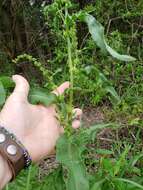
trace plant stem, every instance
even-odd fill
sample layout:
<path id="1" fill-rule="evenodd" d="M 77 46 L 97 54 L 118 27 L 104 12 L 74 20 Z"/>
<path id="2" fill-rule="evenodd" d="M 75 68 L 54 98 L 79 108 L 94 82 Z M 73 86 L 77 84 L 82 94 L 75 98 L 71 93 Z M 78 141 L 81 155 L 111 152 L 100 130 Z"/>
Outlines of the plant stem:
<path id="1" fill-rule="evenodd" d="M 9 185 L 6 185 L 6 190 L 9 190 Z"/>
<path id="2" fill-rule="evenodd" d="M 69 66 L 70 78 L 70 84 L 71 88 L 70 93 L 70 108 L 74 107 L 72 106 L 73 104 L 73 89 L 74 83 L 73 68 L 72 56 L 71 49 L 71 42 L 69 37 L 67 37 L 68 52 L 68 62 Z"/>
<path id="3" fill-rule="evenodd" d="M 67 17 L 69 16 L 68 11 L 67 7 L 66 9 L 65 7 L 65 15 L 66 31 L 67 44 L 68 58 L 69 71 L 70 75 L 70 88 L 71 86 L 70 94 L 70 98 L 69 102 L 70 112 L 72 112 L 73 104 L 73 93 L 74 79 L 73 68 L 72 53 L 72 45 L 70 37 L 70 28 L 67 21 Z M 72 118 L 72 114 L 70 114 L 71 116 Z M 71 119 L 70 117 L 69 119 Z"/>
<path id="4" fill-rule="evenodd" d="M 31 189 L 29 188 L 30 184 L 31 172 L 32 168 L 31 170 L 32 167 L 30 167 L 28 173 L 26 186 L 26 190 L 27 190 Z"/>

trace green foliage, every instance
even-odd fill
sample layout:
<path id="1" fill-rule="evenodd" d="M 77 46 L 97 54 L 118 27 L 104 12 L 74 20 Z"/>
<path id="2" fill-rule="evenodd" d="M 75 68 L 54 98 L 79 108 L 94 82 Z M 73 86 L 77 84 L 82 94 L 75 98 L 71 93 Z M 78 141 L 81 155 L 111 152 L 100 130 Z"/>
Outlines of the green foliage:
<path id="1" fill-rule="evenodd" d="M 36 105 L 37 104 L 42 104 L 46 106 L 48 106 L 52 104 L 56 103 L 56 95 L 55 95 L 52 93 L 48 94 L 47 92 L 42 89 L 41 90 L 39 89 L 31 89 L 29 95 L 29 102 Z"/>
<path id="2" fill-rule="evenodd" d="M 54 61 L 53 59 L 51 65 L 53 62 L 55 63 L 63 61 L 65 62 L 65 58 L 69 59 L 68 60 L 69 71 L 70 75 L 71 87 L 80 88 L 84 90 L 85 89 L 91 95 L 92 99 L 92 103 L 99 103 L 105 95 L 109 93 L 113 99 L 112 103 L 118 103 L 119 101 L 119 97 L 114 89 L 104 75 L 104 74 L 99 71 L 95 64 L 95 68 L 93 68 L 93 66 L 86 67 L 85 69 L 86 75 L 84 72 L 82 67 L 83 67 L 80 63 L 81 61 L 80 56 L 82 56 L 82 51 L 78 49 L 76 23 L 78 19 L 84 20 L 83 19 L 83 17 L 87 17 L 87 13 L 85 12 L 80 12 L 76 14 L 69 15 L 67 8 L 71 9 L 71 4 L 63 4 L 59 1 L 55 1 L 53 4 L 44 8 L 44 13 L 46 17 L 47 20 L 48 18 L 48 23 L 52 28 L 52 32 L 54 32 L 57 43 L 60 47 L 55 47 L 58 49 L 58 55 L 56 50 L 55 59 Z M 84 85 L 87 81 L 88 75 L 94 70 L 96 74 L 96 77 L 94 81 L 89 78 L 91 85 L 90 87 L 89 84 L 84 86 Z M 52 23 L 51 25 L 49 21 L 50 20 L 50 16 L 53 17 L 53 14 L 57 16 L 53 18 Z M 92 28 L 93 29 L 95 33 L 99 30 L 100 26 L 96 27 Z M 104 40 L 104 36 L 100 36 L 101 41 L 103 42 Z M 59 54 L 63 56 L 61 61 L 61 56 L 60 57 L 58 61 L 57 59 L 59 55 Z M 57 28 L 57 21 L 61 25 Z M 97 91 L 95 92 L 99 95 L 95 95 L 93 91 Z M 79 83 L 79 81 L 83 81 L 85 83 Z M 64 13 L 64 5 L 65 7 L 65 16 Z M 65 46 L 67 46 L 67 50 L 66 51 Z M 63 27 L 61 28 L 62 23 L 63 23 Z M 91 30 L 91 26 L 90 28 L 89 26 L 89 30 Z M 62 53 L 59 53 L 60 49 Z M 99 43 L 95 40 L 97 44 Z M 90 67 L 92 68 L 94 69 L 90 69 Z M 90 70 L 90 72 L 88 71 L 86 70 Z M 74 86 L 78 84 L 78 86 Z M 89 24 L 89 22 L 86 23 Z"/>
<path id="3" fill-rule="evenodd" d="M 8 185 L 6 189 L 24 190 L 32 190 L 33 188 L 37 188 L 37 190 L 39 190 L 39 186 L 37 186 L 38 182 L 37 184 L 36 176 L 38 171 L 38 168 L 35 166 L 31 167 L 30 167 L 28 171 L 25 171 L 21 172 L 21 173 L 16 180 L 17 181 L 15 181 L 12 183 Z"/>
<path id="4" fill-rule="evenodd" d="M 93 39 L 96 43 L 101 49 L 103 53 L 109 52 L 112 56 L 122 61 L 135 61 L 136 59 L 130 56 L 124 55 L 122 55 L 118 53 L 114 50 L 108 45 L 107 44 L 104 37 L 104 29 L 102 25 L 92 16 L 88 14 L 89 15 L 86 15 L 84 19 L 85 19 L 85 21 L 88 25 L 89 31 L 91 34 Z"/>
<path id="5" fill-rule="evenodd" d="M 0 77 L 0 80 L 5 88 L 5 89 L 12 88 L 15 86 L 14 82 L 12 81 L 10 77 L 5 76 L 1 76 L 3 77 Z"/>
<path id="6" fill-rule="evenodd" d="M 76 190 L 80 189 L 87 190 L 89 189 L 89 184 L 86 172 L 86 168 L 85 167 L 82 159 L 81 154 L 83 150 L 83 147 L 82 147 L 80 142 L 77 143 L 77 139 L 73 136 L 68 138 L 66 135 L 64 135 L 58 140 L 57 145 L 57 159 L 62 165 L 66 167 L 68 174 L 67 173 L 66 185 L 66 189 L 70 190 L 74 189 Z"/>
<path id="7" fill-rule="evenodd" d="M 0 98 L 0 105 L 3 105 L 4 101 L 5 103 L 6 95 L 2 82 L 0 82 L 0 95 L 1 93 Z"/>
<path id="8" fill-rule="evenodd" d="M 40 61 L 39 61 L 35 58 L 30 55 L 26 54 L 21 55 L 17 56 L 18 57 L 14 59 L 13 62 L 15 64 L 17 64 L 21 62 L 22 61 L 28 61 L 28 62 L 33 64 L 36 68 L 38 68 L 41 73 L 42 71 L 42 74 L 45 80 L 46 80 L 46 85 L 45 83 L 46 88 L 48 85 L 49 89 L 51 87 L 53 83 L 52 82 L 52 76 L 50 72 L 45 68 L 44 67 Z"/>
<path id="9" fill-rule="evenodd" d="M 61 166 L 53 172 L 39 181 L 37 177 L 38 173 L 38 168 L 34 166 L 28 172 L 26 171 L 22 173 L 18 177 L 16 181 L 9 185 L 8 189 L 12 189 L 14 188 L 20 190 L 26 189 L 30 190 L 34 188 L 34 189 L 39 190 L 58 190 L 56 189 L 64 190 L 73 188 L 80 189 L 82 183 L 82 188 L 93 190 L 100 189 L 98 190 L 103 190 L 107 189 L 112 190 L 116 189 L 119 190 L 130 190 L 134 189 L 138 190 L 143 188 L 142 169 L 142 160 L 143 154 L 139 153 L 136 151 L 134 155 L 130 153 L 132 148 L 130 145 L 125 145 L 119 153 L 115 153 L 115 147 L 110 154 L 106 151 L 99 151 L 96 155 L 97 159 L 88 161 L 92 162 L 93 160 L 96 168 L 95 172 L 94 170 L 90 173 L 85 170 L 85 166 L 88 167 L 87 160 L 85 163 L 85 158 L 92 153 L 91 149 L 85 146 L 88 143 L 90 143 L 96 140 L 98 132 L 105 127 L 110 127 L 114 124 L 99 124 L 87 129 L 82 129 L 69 138 L 64 135 L 60 138 L 57 144 L 57 158 L 62 164 L 62 168 Z M 92 137 L 95 132 L 94 137 L 91 142 L 91 135 Z"/>
<path id="10" fill-rule="evenodd" d="M 90 189 L 89 184 L 89 177 L 87 173 L 85 165 L 83 159 L 83 153 L 86 149 L 86 145 L 91 139 L 95 139 L 96 137 L 96 135 L 99 129 L 104 129 L 102 128 L 111 126 L 111 124 L 100 124 L 93 126 L 89 129 L 80 130 L 79 132 L 72 134 L 74 135 L 67 136 L 65 132 L 65 135 L 61 136 L 57 143 L 57 152 L 56 157 L 59 162 L 63 165 L 63 168 L 66 168 L 67 175 L 65 178 L 66 188 L 67 190 L 74 189 L 81 189 L 81 188 L 86 190 Z"/>
<path id="11" fill-rule="evenodd" d="M 29 94 L 28 98 L 30 103 L 33 104 L 37 105 L 38 104 L 42 104 L 46 106 L 48 106 L 55 103 L 57 100 L 57 98 L 55 94 L 51 93 L 47 93 L 47 89 L 41 88 L 43 89 L 37 88 L 31 88 Z M 11 78 L 10 77 L 2 76 L 4 77 L 0 77 L 0 105 L 2 106 L 5 102 L 6 98 L 6 94 L 11 91 L 10 90 L 12 87 L 12 90 L 15 86 L 15 85 Z"/>
<path id="12" fill-rule="evenodd" d="M 16 181 L 13 182 L 6 187 L 6 189 L 13 190 L 11 189 L 22 190 L 34 190 L 32 189 L 39 190 L 65 190 L 65 186 L 62 175 L 62 171 L 60 167 L 57 169 L 52 173 L 47 176 L 45 176 L 40 182 L 37 177 L 38 171 L 38 167 L 37 166 L 33 166 L 27 171 L 28 170 L 21 172 L 21 174 L 17 177 Z"/>
<path id="13" fill-rule="evenodd" d="M 13 83 L 10 77 L 3 76 L 1 77 L 0 78 L 0 106 L 1 106 L 5 103 L 7 94 L 9 91 L 9 89 L 14 87 L 14 81 Z"/>
<path id="14" fill-rule="evenodd" d="M 143 124 L 142 120 L 143 100 L 142 95 L 143 91 L 142 78 L 142 55 L 143 51 L 141 39 L 142 35 L 142 25 L 141 21 L 143 1 L 126 0 L 125 2 L 108 0 L 106 1 L 97 0 L 89 5 L 84 1 L 54 0 L 51 4 L 39 8 L 39 4 L 29 8 L 40 15 L 43 10 L 44 14 L 37 19 L 39 23 L 40 28 L 37 35 L 29 31 L 29 23 L 33 23 L 32 17 L 23 10 L 25 16 L 26 40 L 27 46 L 25 50 L 21 49 L 18 42 L 18 47 L 14 48 L 12 43 L 12 50 L 16 48 L 16 53 L 10 51 L 10 56 L 0 56 L 8 62 L 7 57 L 14 58 L 20 53 L 23 54 L 15 58 L 10 68 L 17 68 L 21 62 L 28 62 L 27 67 L 31 62 L 35 70 L 39 70 L 43 79 L 41 84 L 31 84 L 37 88 L 32 88 L 29 94 L 29 101 L 34 104 L 42 103 L 46 106 L 56 102 L 60 124 L 64 127 L 65 133 L 59 140 L 57 144 L 57 159 L 61 165 L 58 169 L 40 181 L 39 182 L 37 177 L 38 169 L 34 167 L 30 169 L 28 175 L 26 172 L 21 174 L 17 181 L 10 185 L 7 189 L 31 190 L 29 189 L 44 190 L 66 190 L 78 189 L 103 190 L 136 190 L 143 189 L 142 152 L 140 148 Z M 102 104 L 107 105 L 109 101 L 116 106 L 114 109 L 107 111 L 108 121 L 116 121 L 122 125 L 126 125 L 128 136 L 125 140 L 126 146 L 120 147 L 122 143 L 123 139 L 119 140 L 118 132 L 119 126 L 115 133 L 116 140 L 106 138 L 102 140 L 112 141 L 111 149 L 99 147 L 99 149 L 87 147 L 87 143 L 97 145 L 98 132 L 104 128 L 113 126 L 110 124 L 97 124 L 90 128 L 74 131 L 71 126 L 74 116 L 72 113 L 74 103 L 83 104 L 92 106 Z M 10 93 L 14 86 L 9 77 L 4 76 L 0 78 L 0 104 L 2 105 L 5 101 L 6 95 Z M 71 83 L 71 87 L 66 94 L 66 101 L 62 95 L 58 99 L 53 95 L 48 93 L 58 84 L 68 79 Z M 17 35 L 16 41 L 25 43 L 25 35 L 21 37 L 14 31 Z M 4 42 L 0 55 L 3 55 L 4 48 L 8 53 L 9 51 Z M 22 16 L 20 12 L 21 5 L 19 9 L 19 20 L 23 22 Z M 39 40 L 34 41 L 32 36 L 41 36 Z M 4 70 L 15 72 L 6 65 Z M 124 55 L 124 51 L 134 56 L 134 57 Z M 130 141 L 130 136 L 133 136 L 135 143 Z M 43 22 L 44 32 L 40 27 Z M 118 113 L 122 116 L 116 119 Z M 31 22 L 26 22 L 27 17 Z M 132 130 L 127 127 L 132 125 Z M 28 1 L 24 4 L 28 7 Z M 34 79 L 34 73 L 30 78 Z M 36 44 L 36 49 L 32 44 Z M 135 125 L 139 128 L 134 129 Z M 134 136 L 133 130 L 136 131 Z M 121 54 L 116 53 L 121 51 Z M 135 61 L 135 56 L 138 61 Z M 127 121 L 124 121 L 125 116 Z M 81 23 L 83 20 L 85 24 Z M 121 62 L 125 61 L 129 63 Z"/>
<path id="15" fill-rule="evenodd" d="M 118 95 L 116 91 L 113 87 L 111 81 L 109 81 L 105 75 L 96 68 L 96 66 L 92 65 L 93 66 L 90 65 L 86 66 L 81 66 L 80 70 L 77 71 L 75 78 L 75 86 L 77 86 L 77 89 L 75 89 L 75 96 L 77 100 L 78 101 L 82 100 L 83 102 L 85 99 L 86 103 L 87 103 L 91 102 L 94 106 L 95 105 L 99 103 L 106 97 L 108 97 L 108 98 L 113 105 L 115 105 L 119 104 L 121 100 L 119 95 Z M 80 80 L 82 80 L 82 83 L 79 83 Z M 80 97 L 77 95 L 79 94 L 81 95 Z M 78 97 L 80 98 L 79 100 Z M 88 100 L 87 98 L 88 96 Z"/>

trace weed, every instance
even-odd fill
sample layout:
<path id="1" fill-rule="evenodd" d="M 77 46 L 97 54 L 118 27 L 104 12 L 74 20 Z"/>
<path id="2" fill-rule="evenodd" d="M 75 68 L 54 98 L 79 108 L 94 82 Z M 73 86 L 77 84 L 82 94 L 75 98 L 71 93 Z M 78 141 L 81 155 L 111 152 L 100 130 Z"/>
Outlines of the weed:
<path id="1" fill-rule="evenodd" d="M 126 112 L 139 113 L 143 108 L 136 105 L 141 103 L 139 88 L 142 93 L 142 84 L 136 84 L 140 82 L 142 65 L 137 64 L 141 60 L 139 52 L 138 56 L 139 60 L 135 62 L 136 58 L 126 55 L 117 53 L 112 47 L 123 53 L 126 47 L 123 43 L 125 35 L 121 34 L 117 29 L 109 35 L 111 23 L 115 20 L 124 19 L 124 23 L 129 22 L 129 18 L 141 16 L 139 12 L 135 14 L 131 11 L 131 7 L 135 3 L 130 1 L 129 6 L 126 6 L 127 12 L 122 9 L 116 11 L 115 19 L 111 18 L 106 31 L 102 25 L 91 14 L 96 10 L 99 15 L 104 15 L 99 19 L 101 23 L 105 23 L 108 12 L 106 12 L 104 2 L 98 1 L 98 7 L 88 6 L 83 10 L 77 11 L 77 4 L 69 0 L 55 0 L 51 5 L 45 6 L 43 10 L 46 24 L 49 30 L 49 35 L 52 40 L 50 49 L 51 55 L 46 64 L 51 66 L 51 69 L 45 68 L 43 63 L 31 55 L 25 54 L 18 56 L 13 62 L 17 64 L 22 61 L 27 61 L 32 63 L 36 68 L 40 70 L 45 81 L 44 85 L 45 89 L 36 89 L 29 93 L 30 102 L 34 104 L 41 103 L 45 105 L 56 103 L 59 116 L 59 121 L 65 130 L 65 134 L 61 136 L 57 143 L 57 150 L 56 159 L 61 164 L 58 169 L 37 184 L 36 179 L 37 170 L 34 166 L 30 169 L 28 175 L 24 173 L 12 184 L 7 188 L 11 189 L 15 187 L 19 189 L 46 189 L 89 190 L 100 190 L 104 189 L 115 190 L 120 190 L 143 189 L 143 181 L 140 177 L 142 173 L 141 165 L 142 151 L 140 150 L 132 154 L 133 144 L 120 141 L 117 133 L 117 140 L 113 144 L 111 150 L 98 149 L 94 155 L 97 157 L 87 157 L 93 152 L 86 147 L 88 143 L 95 143 L 98 137 L 97 132 L 107 127 L 117 126 L 114 124 L 98 124 L 85 129 L 81 129 L 78 131 L 74 131 L 71 126 L 73 118 L 72 110 L 74 102 L 78 101 L 82 101 L 81 95 L 84 95 L 83 100 L 87 100 L 87 103 L 98 104 L 104 100 L 107 94 L 110 101 L 121 114 L 128 115 Z M 54 88 L 55 84 L 65 80 L 69 80 L 71 84 L 66 100 L 62 96 L 58 99 L 46 92 Z M 2 105 L 5 101 L 7 88 L 12 88 L 13 86 L 9 79 L 7 84 L 1 79 L 0 88 L 2 93 L 0 99 Z M 86 30 L 88 30 L 83 40 L 80 36 L 81 44 L 77 43 L 79 39 L 78 26 L 81 23 L 87 25 Z M 137 117 L 134 118 L 130 117 L 126 124 L 132 126 L 141 124 L 141 119 Z M 112 13 L 115 4 L 120 7 L 121 2 L 112 2 L 109 0 L 107 5 Z M 127 92 L 121 98 L 113 87 L 113 83 L 117 87 L 120 82 L 120 88 L 117 88 L 120 94 Z M 115 120 L 116 114 L 112 119 L 114 112 L 106 114 L 112 118 L 108 120 Z M 137 129 L 136 138 L 140 141 L 140 130 Z M 91 172 L 87 171 L 88 166 L 97 168 Z M 131 50 L 132 40 L 128 48 L 128 54 Z M 133 30 L 132 39 L 137 36 Z M 128 85 L 133 80 L 135 85 Z M 136 91 L 136 96 L 132 96 Z M 93 39 L 89 38 L 90 34 Z M 134 69 L 136 64 L 136 72 Z M 98 65 L 98 60 L 101 62 Z"/>

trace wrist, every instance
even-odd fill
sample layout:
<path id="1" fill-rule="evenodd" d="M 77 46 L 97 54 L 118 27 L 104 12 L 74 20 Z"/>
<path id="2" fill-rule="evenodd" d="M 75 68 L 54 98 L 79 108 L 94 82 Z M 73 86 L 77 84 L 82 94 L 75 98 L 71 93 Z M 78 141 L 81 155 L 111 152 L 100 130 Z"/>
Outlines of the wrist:
<path id="1" fill-rule="evenodd" d="M 1 156 L 7 160 L 7 163 L 11 171 L 12 177 L 12 181 L 17 176 L 22 169 L 27 168 L 28 168 L 31 163 L 31 159 L 27 151 L 21 142 L 17 139 L 15 135 L 6 130 L 4 127 L 0 127 L 0 135 L 1 133 L 0 150 Z"/>
<path id="2" fill-rule="evenodd" d="M 0 155 L 0 189 L 2 189 L 12 178 L 12 173 L 10 168 L 6 160 Z"/>

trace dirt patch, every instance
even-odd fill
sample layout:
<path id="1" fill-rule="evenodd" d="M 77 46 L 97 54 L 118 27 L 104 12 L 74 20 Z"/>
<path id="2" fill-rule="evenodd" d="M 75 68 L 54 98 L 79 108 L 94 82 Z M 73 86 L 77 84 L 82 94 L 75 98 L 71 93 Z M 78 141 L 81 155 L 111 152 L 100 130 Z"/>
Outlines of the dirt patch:
<path id="1" fill-rule="evenodd" d="M 90 127 L 91 126 L 97 123 L 101 123 L 104 122 L 105 118 L 104 120 L 104 115 L 102 111 L 101 112 L 101 108 L 97 107 L 98 108 L 92 107 L 88 107 L 84 109 L 83 112 L 83 122 L 84 126 Z"/>
<path id="2" fill-rule="evenodd" d="M 51 173 L 57 168 L 58 168 L 59 165 L 57 161 L 56 162 L 56 158 L 55 155 L 52 155 L 47 158 L 41 161 L 39 164 L 40 168 L 39 166 L 39 177 L 38 175 L 39 180 L 43 178 L 45 176 Z"/>

